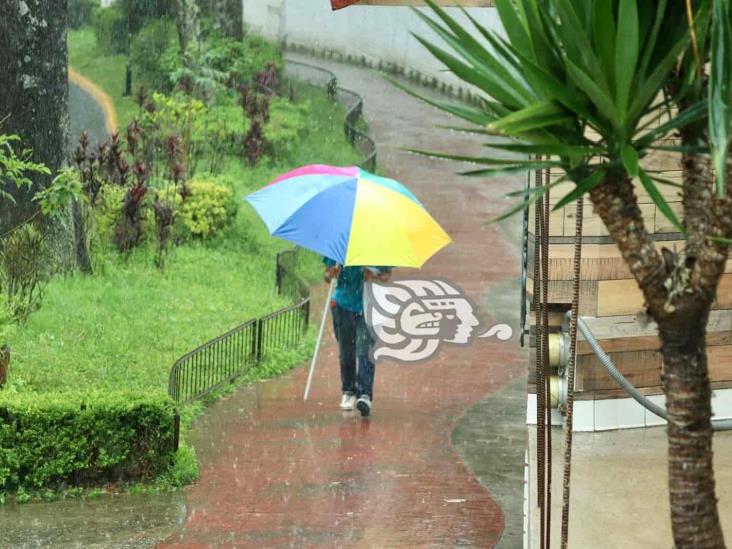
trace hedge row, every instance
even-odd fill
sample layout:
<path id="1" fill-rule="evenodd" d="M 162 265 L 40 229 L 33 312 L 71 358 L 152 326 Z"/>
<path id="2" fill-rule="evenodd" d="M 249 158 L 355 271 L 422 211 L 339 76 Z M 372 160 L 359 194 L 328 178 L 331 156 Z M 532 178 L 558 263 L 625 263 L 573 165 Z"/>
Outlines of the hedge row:
<path id="1" fill-rule="evenodd" d="M 174 458 L 173 443 L 174 421 L 174 405 L 167 397 L 120 392 L 112 394 L 90 393 L 37 394 L 31 393 L 3 394 L 0 400 L 0 491 L 15 491 L 19 489 L 62 488 L 68 485 L 88 485 L 131 479 L 151 479 L 169 470 Z"/>

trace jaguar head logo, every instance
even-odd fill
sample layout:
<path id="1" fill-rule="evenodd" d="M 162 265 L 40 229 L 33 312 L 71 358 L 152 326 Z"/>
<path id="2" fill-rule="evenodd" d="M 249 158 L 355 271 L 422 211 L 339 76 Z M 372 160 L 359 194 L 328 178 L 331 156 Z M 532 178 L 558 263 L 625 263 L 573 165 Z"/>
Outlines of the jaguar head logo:
<path id="1" fill-rule="evenodd" d="M 442 343 L 465 345 L 471 342 L 480 323 L 475 314 L 475 306 L 458 287 L 443 280 L 433 279 L 396 280 L 387 284 L 370 282 L 365 287 L 365 319 L 375 341 L 372 352 L 374 361 L 387 358 L 402 362 L 414 362 L 427 359 L 434 355 Z M 509 339 L 513 332 L 507 325 L 501 325 L 499 339 Z M 508 337 L 503 337 L 506 329 L 510 332 Z"/>

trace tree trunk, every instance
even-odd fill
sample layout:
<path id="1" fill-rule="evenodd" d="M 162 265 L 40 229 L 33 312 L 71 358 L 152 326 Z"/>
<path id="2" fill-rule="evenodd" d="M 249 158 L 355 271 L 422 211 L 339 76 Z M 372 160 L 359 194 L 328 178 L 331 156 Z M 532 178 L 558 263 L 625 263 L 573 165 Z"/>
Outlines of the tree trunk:
<path id="1" fill-rule="evenodd" d="M 66 37 L 67 5 L 66 0 L 3 0 L 0 22 L 0 72 L 3 76 L 0 88 L 0 120 L 4 120 L 0 132 L 21 135 L 24 148 L 32 149 L 32 160 L 46 164 L 54 172 L 65 163 L 69 130 L 68 109 L 67 49 Z M 20 191 L 13 187 L 6 189 L 15 197 L 16 205 L 7 200 L 0 201 L 0 234 L 39 215 L 39 207 L 32 199 L 36 192 L 52 183 L 52 176 L 34 175 L 32 188 Z M 51 258 L 57 267 L 66 268 L 73 266 L 75 255 L 71 222 L 68 217 L 62 220 L 44 220 L 44 232 Z"/>
<path id="2" fill-rule="evenodd" d="M 200 8 L 195 0 L 176 0 L 176 20 L 180 46 L 181 50 L 184 55 L 184 59 L 186 59 L 185 53 L 192 47 L 199 47 L 202 40 L 200 14 Z"/>
<path id="3" fill-rule="evenodd" d="M 686 221 L 688 232 L 703 231 L 702 236 L 692 236 L 682 258 L 667 250 L 659 253 L 651 237 L 645 229 L 631 182 L 626 176 L 612 177 L 591 192 L 590 197 L 596 212 L 602 219 L 644 294 L 648 311 L 658 324 L 664 362 L 662 377 L 667 401 L 668 423 L 669 488 L 672 526 L 676 549 L 725 548 L 718 514 L 713 466 L 710 386 L 708 378 L 705 337 L 708 315 L 727 256 L 726 247 L 707 242 L 706 235 L 727 236 L 731 222 L 728 215 L 716 216 L 725 204 L 714 202 L 702 208 L 698 202 L 705 193 L 699 190 L 701 186 L 710 184 L 707 171 L 694 163 L 700 159 L 684 157 L 685 175 L 684 188 L 696 188 L 697 192 L 685 193 L 685 206 L 692 213 Z"/>

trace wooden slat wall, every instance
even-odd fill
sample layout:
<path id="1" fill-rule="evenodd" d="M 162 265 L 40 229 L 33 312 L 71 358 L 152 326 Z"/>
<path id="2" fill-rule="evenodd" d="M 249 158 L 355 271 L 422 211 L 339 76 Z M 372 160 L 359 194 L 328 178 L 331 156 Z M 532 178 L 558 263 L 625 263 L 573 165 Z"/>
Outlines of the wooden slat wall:
<path id="1" fill-rule="evenodd" d="M 642 295 L 629 270 L 598 216 L 594 214 L 591 203 L 585 198 L 583 235 L 586 240 L 583 244 L 580 292 L 580 315 L 589 318 L 593 332 L 616 365 L 631 382 L 648 393 L 660 392 L 661 355 L 659 351 L 660 345 L 655 324 L 643 325 L 637 321 L 644 307 Z M 729 260 L 723 275 L 708 326 L 707 342 L 710 376 L 714 386 L 732 386 L 732 260 Z M 572 204 L 550 215 L 550 267 L 549 302 L 569 306 L 572 297 L 573 259 L 576 204 Z M 608 398 L 625 396 L 601 366 L 586 342 L 580 341 L 578 347 L 577 387 L 580 398 Z M 635 190 L 647 230 L 653 234 L 658 246 L 681 251 L 684 244 L 674 227 L 668 222 L 639 183 L 635 182 Z M 641 160 L 645 169 L 662 170 L 661 176 L 680 185 L 682 176 L 678 154 L 656 151 Z M 661 184 L 658 188 L 680 218 L 682 211 L 680 188 Z M 532 210 L 529 216 L 529 264 L 527 290 L 532 293 L 534 214 Z M 575 186 L 570 182 L 562 182 L 551 190 L 550 204 L 554 205 Z M 555 181 L 564 174 L 552 171 L 550 180 Z M 530 374 L 529 385 L 534 382 Z"/>

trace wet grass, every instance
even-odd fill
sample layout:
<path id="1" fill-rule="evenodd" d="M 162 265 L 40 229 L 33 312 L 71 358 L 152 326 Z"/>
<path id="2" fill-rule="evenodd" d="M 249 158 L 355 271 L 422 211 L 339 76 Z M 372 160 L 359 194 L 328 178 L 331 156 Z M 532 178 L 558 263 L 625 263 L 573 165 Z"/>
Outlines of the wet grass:
<path id="1" fill-rule="evenodd" d="M 166 397 L 169 370 L 176 359 L 191 349 L 245 321 L 263 315 L 290 303 L 276 293 L 274 276 L 276 253 L 291 246 L 269 236 L 259 217 L 243 199 L 246 194 L 262 186 L 284 172 L 309 162 L 353 166 L 360 158 L 343 137 L 344 109 L 330 100 L 322 89 L 295 85 L 296 100 L 309 103 L 307 134 L 280 159 L 266 158 L 252 169 L 239 158 L 229 157 L 222 171 L 232 182 L 241 206 L 233 227 L 222 236 L 206 242 L 190 242 L 173 249 L 162 272 L 154 267 L 154 244 L 147 243 L 124 258 L 109 248 L 97 248 L 94 255 L 95 271 L 93 275 L 73 274 L 55 277 L 47 286 L 44 304 L 10 339 L 13 355 L 8 383 L 1 395 L 11 393 L 64 393 L 77 395 L 86 390 L 132 390 Z M 132 98 L 123 96 L 125 56 L 99 57 L 91 30 L 82 30 L 69 33 L 69 59 L 74 68 L 96 83 L 112 97 L 123 129 L 139 110 Z M 14 501 L 76 497 L 92 497 L 101 492 L 151 492 L 174 489 L 196 480 L 199 471 L 194 451 L 183 440 L 172 469 L 151 484 L 116 485 L 100 488 L 73 488 L 15 494 Z M 312 327 L 297 349 L 270 353 L 268 358 L 241 377 L 181 412 L 183 435 L 206 405 L 244 384 L 283 373 L 309 357 L 315 340 Z M 309 283 L 320 279 L 321 264 L 316 254 L 303 254 L 297 270 Z M 0 505 L 9 497 L 0 492 Z"/>
<path id="2" fill-rule="evenodd" d="M 208 242 L 193 242 L 174 248 L 162 273 L 153 266 L 154 245 L 146 245 L 124 258 L 113 252 L 97 254 L 95 275 L 76 274 L 54 278 L 49 285 L 43 306 L 12 338 L 13 359 L 7 392 L 77 391 L 87 389 L 129 389 L 164 394 L 167 389 L 167 377 L 173 362 L 187 351 L 247 320 L 270 312 L 286 304 L 286 300 L 276 294 L 274 276 L 276 252 L 291 245 L 269 236 L 263 223 L 243 198 L 247 193 L 264 185 L 281 173 L 307 163 L 351 165 L 358 161 L 358 156 L 345 141 L 343 135 L 343 109 L 329 100 L 323 91 L 305 86 L 296 89 L 298 101 L 306 101 L 310 104 L 307 136 L 289 151 L 288 158 L 266 159 L 253 169 L 237 158 L 230 157 L 223 172 L 233 181 L 241 206 L 235 224 L 224 236 Z M 113 75 L 104 58 L 97 58 L 96 68 L 87 72 L 81 65 L 77 69 L 93 80 L 100 74 Z M 306 277 L 319 278 L 319 258 L 311 257 L 302 264 Z M 99 82 L 105 88 L 111 80 L 102 78 Z M 79 31 L 82 38 L 89 38 L 88 31 Z"/>

